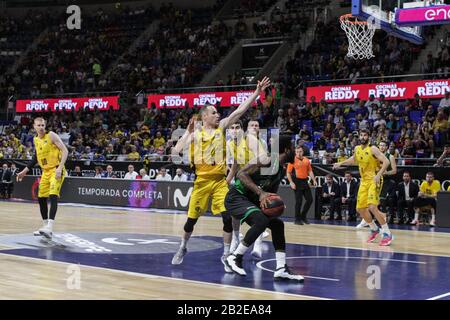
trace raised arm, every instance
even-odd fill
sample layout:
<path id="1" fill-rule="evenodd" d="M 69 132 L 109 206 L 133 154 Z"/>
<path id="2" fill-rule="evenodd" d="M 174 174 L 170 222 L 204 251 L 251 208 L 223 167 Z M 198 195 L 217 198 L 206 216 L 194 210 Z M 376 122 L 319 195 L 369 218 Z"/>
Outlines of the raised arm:
<path id="1" fill-rule="evenodd" d="M 253 94 L 246 100 L 234 111 L 226 118 L 222 119 L 220 122 L 219 127 L 223 129 L 227 128 L 232 124 L 238 121 L 243 114 L 245 113 L 260 94 L 263 91 L 271 85 L 270 81 L 268 77 L 264 77 L 262 81 L 258 81 L 257 87 Z"/>

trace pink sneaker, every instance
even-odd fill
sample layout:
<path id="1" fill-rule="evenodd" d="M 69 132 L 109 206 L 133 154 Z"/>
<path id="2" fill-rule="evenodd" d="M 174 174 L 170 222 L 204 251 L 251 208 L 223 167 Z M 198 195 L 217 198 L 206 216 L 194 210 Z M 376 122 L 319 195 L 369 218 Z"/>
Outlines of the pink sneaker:
<path id="1" fill-rule="evenodd" d="M 394 238 L 392 234 L 388 235 L 390 234 L 384 233 L 382 239 L 379 244 L 381 246 L 389 246 L 391 243 L 393 239 Z"/>
<path id="2" fill-rule="evenodd" d="M 380 229 L 378 229 L 374 231 L 371 231 L 371 233 L 367 241 L 367 243 L 372 243 L 377 237 L 380 233 Z"/>

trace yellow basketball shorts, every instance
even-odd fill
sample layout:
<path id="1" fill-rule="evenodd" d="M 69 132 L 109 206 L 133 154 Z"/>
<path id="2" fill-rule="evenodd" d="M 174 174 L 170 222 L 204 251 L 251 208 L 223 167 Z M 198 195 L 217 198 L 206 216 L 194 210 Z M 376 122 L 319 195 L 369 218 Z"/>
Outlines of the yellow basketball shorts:
<path id="1" fill-rule="evenodd" d="M 361 181 L 358 192 L 357 197 L 357 202 L 356 209 L 368 208 L 370 204 L 371 205 L 378 205 L 380 200 L 380 195 L 382 187 L 382 180 L 378 185 L 373 181 Z"/>
<path id="2" fill-rule="evenodd" d="M 49 197 L 49 195 L 55 195 L 60 196 L 60 192 L 66 172 L 64 168 L 62 172 L 62 176 L 60 179 L 56 179 L 56 168 L 51 169 L 44 169 L 40 180 L 39 187 L 38 197 Z"/>
<path id="3" fill-rule="evenodd" d="M 197 177 L 195 181 L 189 204 L 188 215 L 189 218 L 197 219 L 205 213 L 208 208 L 209 201 L 211 198 L 211 210 L 214 215 L 216 215 L 226 211 L 224 201 L 229 189 L 225 177 L 222 176 L 218 177 Z"/>

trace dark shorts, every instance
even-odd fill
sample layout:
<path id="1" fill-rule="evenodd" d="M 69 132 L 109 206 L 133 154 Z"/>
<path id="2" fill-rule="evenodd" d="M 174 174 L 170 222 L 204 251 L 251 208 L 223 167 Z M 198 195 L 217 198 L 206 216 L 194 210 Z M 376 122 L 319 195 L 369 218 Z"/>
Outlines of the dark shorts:
<path id="1" fill-rule="evenodd" d="M 254 212 L 262 212 L 258 205 L 248 199 L 249 198 L 235 189 L 236 188 L 231 187 L 225 198 L 225 208 L 229 214 L 236 219 L 240 220 L 241 225 L 249 215 Z"/>
<path id="2" fill-rule="evenodd" d="M 436 206 L 437 204 L 435 199 L 433 198 L 429 198 L 419 197 L 415 199 L 414 203 L 414 207 L 416 208 L 420 208 L 428 206 L 430 206 L 436 210 Z"/>
<path id="3" fill-rule="evenodd" d="M 390 195 L 392 195 L 395 191 L 396 183 L 394 180 L 385 178 L 383 181 L 383 183 L 380 195 L 380 199 L 385 199 Z"/>

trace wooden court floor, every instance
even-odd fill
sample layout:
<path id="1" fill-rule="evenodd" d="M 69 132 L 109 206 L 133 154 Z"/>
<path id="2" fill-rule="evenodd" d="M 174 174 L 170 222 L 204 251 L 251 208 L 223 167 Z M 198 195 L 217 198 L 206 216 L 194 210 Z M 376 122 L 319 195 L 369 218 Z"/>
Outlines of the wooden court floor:
<path id="1" fill-rule="evenodd" d="M 23 256 L 7 253 L 15 249 L 7 245 L 0 245 L 0 299 L 237 299 L 316 299 L 321 297 L 290 294 L 259 289 L 234 287 L 205 282 L 116 270 L 79 264 L 83 280 L 81 290 L 67 289 L 67 268 L 71 263 Z M 287 243 L 331 247 L 365 249 L 375 251 L 418 254 L 450 257 L 450 233 L 416 231 L 412 230 L 395 230 L 395 243 L 390 248 L 366 245 L 367 231 L 356 231 L 354 227 L 314 224 L 300 227 L 288 222 L 285 225 Z M 102 208 L 89 208 L 60 205 L 55 226 L 55 233 L 66 232 L 88 232 L 150 234 L 180 236 L 186 216 L 182 214 L 157 213 L 146 211 L 131 211 Z M 41 226 L 38 204 L 1 201 L 0 206 L 0 236 L 20 234 L 29 234 Z M 205 216 L 200 219 L 195 228 L 194 235 L 219 237 L 222 233 L 221 219 Z"/>

